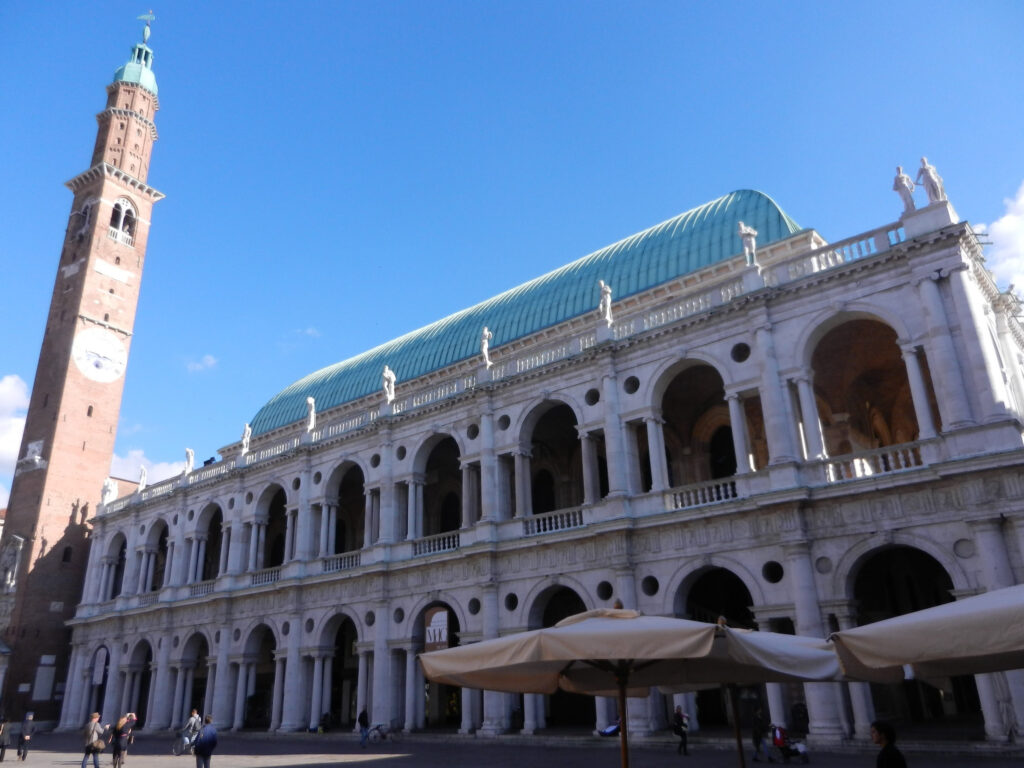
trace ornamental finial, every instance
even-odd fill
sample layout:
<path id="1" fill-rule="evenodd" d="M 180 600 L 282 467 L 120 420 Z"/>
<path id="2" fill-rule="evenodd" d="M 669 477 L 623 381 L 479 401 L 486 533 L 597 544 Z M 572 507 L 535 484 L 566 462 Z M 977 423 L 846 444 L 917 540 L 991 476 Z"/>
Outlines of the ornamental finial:
<path id="1" fill-rule="evenodd" d="M 143 42 L 147 44 L 151 31 L 150 24 L 155 18 L 151 9 L 145 14 L 141 15 L 137 18 L 146 22 L 143 33 Z"/>

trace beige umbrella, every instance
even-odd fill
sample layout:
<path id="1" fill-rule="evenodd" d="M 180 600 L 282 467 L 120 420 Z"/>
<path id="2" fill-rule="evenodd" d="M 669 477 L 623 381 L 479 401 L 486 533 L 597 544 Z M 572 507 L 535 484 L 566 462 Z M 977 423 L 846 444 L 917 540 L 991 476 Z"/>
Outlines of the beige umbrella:
<path id="1" fill-rule="evenodd" d="M 897 682 L 905 677 L 935 679 L 964 674 L 974 674 L 1024 668 L 1024 584 L 986 593 L 836 633 L 831 636 L 844 671 L 848 677 L 876 682 Z"/>
<path id="2" fill-rule="evenodd" d="M 652 686 L 678 690 L 724 683 L 750 684 L 768 681 L 823 681 L 840 679 L 840 667 L 831 646 L 823 640 L 740 630 L 681 619 L 642 615 L 630 610 L 602 609 L 571 616 L 551 628 L 541 629 L 419 655 L 426 678 L 440 683 L 494 691 L 550 694 L 559 689 L 598 696 L 617 696 L 619 703 L 622 768 L 629 768 L 626 697 L 646 695 Z"/>

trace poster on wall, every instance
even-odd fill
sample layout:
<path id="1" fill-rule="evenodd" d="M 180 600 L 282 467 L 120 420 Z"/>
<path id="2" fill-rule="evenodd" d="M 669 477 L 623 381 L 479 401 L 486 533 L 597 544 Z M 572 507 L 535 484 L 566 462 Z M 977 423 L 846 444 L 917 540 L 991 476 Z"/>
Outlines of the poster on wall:
<path id="1" fill-rule="evenodd" d="M 424 651 L 428 652 L 449 647 L 448 618 L 448 609 L 442 606 L 429 609 L 424 615 L 425 631 Z"/>

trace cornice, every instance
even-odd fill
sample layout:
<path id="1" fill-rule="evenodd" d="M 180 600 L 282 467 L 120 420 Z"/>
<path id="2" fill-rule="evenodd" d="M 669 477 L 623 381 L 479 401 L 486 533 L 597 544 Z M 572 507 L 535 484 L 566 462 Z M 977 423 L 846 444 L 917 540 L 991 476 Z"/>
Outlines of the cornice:
<path id="1" fill-rule="evenodd" d="M 90 184 L 102 178 L 114 179 L 123 185 L 132 189 L 138 193 L 150 198 L 154 202 L 163 199 L 166 195 L 127 173 L 106 163 L 102 162 L 92 167 L 66 182 L 65 185 L 72 191 L 76 193 L 80 191 Z"/>

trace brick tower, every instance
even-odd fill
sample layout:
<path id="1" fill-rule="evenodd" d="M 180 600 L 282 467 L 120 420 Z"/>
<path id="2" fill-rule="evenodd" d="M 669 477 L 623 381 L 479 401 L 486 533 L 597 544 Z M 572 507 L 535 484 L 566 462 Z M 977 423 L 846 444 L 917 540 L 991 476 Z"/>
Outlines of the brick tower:
<path id="1" fill-rule="evenodd" d="M 146 184 L 152 147 L 158 135 L 153 120 L 159 105 L 149 42 L 149 16 L 142 41 L 134 46 L 129 61 L 116 70 L 104 110 L 98 116 L 97 137 L 89 169 L 67 182 L 73 199 L 58 267 L 0 545 L 0 587 L 4 592 L 4 641 L 12 648 L 4 686 L 4 712 L 12 719 L 34 710 L 37 721 L 55 721 L 59 717 L 70 650 L 70 632 L 65 626 L 80 600 L 88 553 L 89 529 L 87 522 L 110 487 L 105 485 L 111 466 L 127 361 L 140 287 L 152 207 L 164 195 Z"/>

